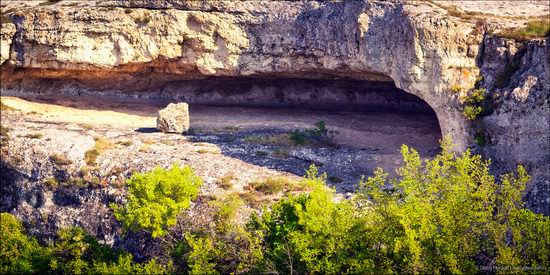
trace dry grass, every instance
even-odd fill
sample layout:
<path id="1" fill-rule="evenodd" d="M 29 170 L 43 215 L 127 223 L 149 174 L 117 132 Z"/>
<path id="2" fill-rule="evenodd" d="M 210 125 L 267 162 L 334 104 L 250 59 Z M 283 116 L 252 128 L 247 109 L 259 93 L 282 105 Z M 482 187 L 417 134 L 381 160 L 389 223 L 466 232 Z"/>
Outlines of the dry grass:
<path id="1" fill-rule="evenodd" d="M 265 145 L 287 146 L 290 146 L 295 145 L 294 144 L 290 138 L 289 134 L 276 134 L 274 135 L 252 136 L 247 137 L 245 138 L 245 142 L 256 144 Z"/>
<path id="2" fill-rule="evenodd" d="M 64 156 L 60 154 L 54 153 L 56 154 L 54 154 L 50 156 L 50 160 L 52 160 L 55 164 L 59 166 L 63 166 L 72 164 L 72 161 Z"/>
<path id="3" fill-rule="evenodd" d="M 275 148 L 273 152 L 272 151 L 271 156 L 278 158 L 288 158 L 290 155 L 289 151 L 285 149 L 281 148 Z"/>
<path id="4" fill-rule="evenodd" d="M 59 182 L 54 178 L 48 178 L 48 179 L 44 181 L 44 184 L 48 187 L 52 189 L 56 189 L 59 185 Z"/>
<path id="5" fill-rule="evenodd" d="M 470 20 L 474 19 L 476 20 L 485 21 L 487 17 L 502 17 L 510 19 L 524 19 L 527 17 L 523 16 L 497 15 L 492 13 L 474 11 L 460 10 L 457 6 L 451 5 L 445 5 L 433 0 L 426 0 L 424 1 L 434 5 L 447 11 L 448 15 L 455 17 L 462 18 L 460 19 Z"/>
<path id="6" fill-rule="evenodd" d="M 132 141 L 128 140 L 124 140 L 126 141 L 120 141 L 116 142 L 116 144 L 121 145 L 127 147 L 131 145 L 132 145 Z"/>
<path id="7" fill-rule="evenodd" d="M 85 130 L 89 130 L 93 129 L 93 126 L 90 124 L 79 124 L 79 126 L 83 128 Z"/>
<path id="8" fill-rule="evenodd" d="M 96 164 L 97 157 L 107 150 L 113 148 L 114 144 L 109 140 L 101 137 L 95 137 L 94 140 L 95 140 L 95 144 L 93 148 L 85 152 L 85 161 L 88 165 L 92 166 Z"/>
<path id="9" fill-rule="evenodd" d="M 11 128 L 4 126 L 0 125 L 0 136 L 4 137 L 8 137 L 8 134 L 11 129 Z"/>
<path id="10" fill-rule="evenodd" d="M 15 109 L 9 106 L 4 104 L 4 103 L 0 101 L 0 111 L 11 111 L 15 110 Z"/>
<path id="11" fill-rule="evenodd" d="M 218 182 L 217 182 L 220 187 L 226 190 L 230 189 L 232 186 L 232 181 L 236 179 L 235 175 L 231 172 L 227 174 L 219 179 Z"/>
<path id="12" fill-rule="evenodd" d="M 152 139 L 148 138 L 144 139 L 141 141 L 145 144 L 146 144 L 150 145 L 155 143 L 156 142 Z"/>
<path id="13" fill-rule="evenodd" d="M 275 194 L 283 191 L 286 189 L 293 189 L 297 184 L 296 182 L 290 179 L 285 177 L 280 176 L 278 177 L 269 177 L 264 180 L 251 182 L 248 187 L 249 189 L 257 191 L 266 194 Z"/>
<path id="14" fill-rule="evenodd" d="M 194 152 L 201 154 L 221 154 L 221 151 L 217 148 L 201 148 L 197 150 Z"/>
<path id="15" fill-rule="evenodd" d="M 143 144 L 139 150 L 139 152 L 144 153 L 149 151 L 150 147 L 150 145 L 148 144 Z"/>
<path id="16" fill-rule="evenodd" d="M 509 29 L 505 30 L 496 35 L 496 36 L 523 41 L 538 38 L 550 35 L 550 17 L 541 19 L 534 20 L 530 20 L 524 28 Z"/>
<path id="17" fill-rule="evenodd" d="M 248 192 L 240 193 L 239 195 L 242 200 L 249 206 L 253 208 L 257 208 L 262 205 L 262 200 L 260 199 L 260 195 L 258 192 L 254 191 L 250 191 Z"/>
<path id="18" fill-rule="evenodd" d="M 43 137 L 43 134 L 41 133 L 30 133 L 24 136 L 25 138 L 34 139 L 39 139 Z"/>

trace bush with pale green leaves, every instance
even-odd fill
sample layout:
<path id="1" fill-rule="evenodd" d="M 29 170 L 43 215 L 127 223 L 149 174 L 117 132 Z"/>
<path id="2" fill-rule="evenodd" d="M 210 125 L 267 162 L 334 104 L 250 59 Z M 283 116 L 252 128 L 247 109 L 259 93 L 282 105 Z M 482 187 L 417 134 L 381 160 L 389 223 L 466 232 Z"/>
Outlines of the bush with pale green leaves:
<path id="1" fill-rule="evenodd" d="M 49 246 L 42 245 L 25 233 L 22 223 L 12 215 L 7 213 L 0 213 L 0 220 L 1 233 L 0 238 L 0 274 L 47 274 L 51 273 L 60 274 L 166 274 L 172 271 L 171 263 L 162 264 L 153 259 L 143 263 L 134 263 L 132 255 L 123 251 L 114 250 L 106 245 L 100 244 L 95 238 L 88 234 L 81 228 L 69 228 L 58 231 L 58 236 L 53 245 Z"/>
<path id="2" fill-rule="evenodd" d="M 297 195 L 284 199 L 272 206 L 271 210 L 253 219 L 254 227 L 263 231 L 265 251 L 264 266 L 267 272 L 283 273 L 475 273 L 492 266 L 533 268 L 550 267 L 550 218 L 533 212 L 525 207 L 521 199 L 521 195 L 529 178 L 524 168 L 519 165 L 515 174 L 505 174 L 498 183 L 489 172 L 490 162 L 468 152 L 461 154 L 452 153 L 450 142 L 443 142 L 443 152 L 431 160 L 422 160 L 417 152 L 404 145 L 401 150 L 405 164 L 397 171 L 397 177 L 392 178 L 380 168 L 373 176 L 360 183 L 360 187 L 354 198 L 349 200 L 336 200 L 333 190 L 324 186 L 325 179 L 311 172 L 305 180 L 316 188 L 308 194 Z"/>
<path id="3" fill-rule="evenodd" d="M 181 167 L 174 165 L 169 169 L 163 169 L 158 167 L 147 173 L 136 173 L 127 181 L 128 189 L 127 203 L 124 205 L 112 205 L 114 212 L 116 218 L 123 223 L 124 227 L 134 231 L 145 230 L 151 233 L 153 237 L 158 237 L 166 235 L 168 229 L 172 226 L 176 224 L 177 218 L 181 211 L 189 207 L 191 203 L 198 195 L 200 187 L 203 183 L 201 178 L 197 176 L 191 168 L 187 166 Z"/>
<path id="4" fill-rule="evenodd" d="M 490 162 L 467 151 L 461 154 L 453 152 L 449 141 L 442 142 L 442 152 L 432 159 L 424 160 L 415 150 L 403 145 L 401 149 L 404 163 L 393 177 L 381 169 L 376 170 L 373 176 L 361 181 L 354 196 L 348 199 L 343 198 L 326 185 L 327 174 L 319 174 L 315 166 L 310 167 L 300 185 L 308 188 L 309 192 L 285 197 L 252 217 L 246 225 L 238 221 L 236 213 L 244 206 L 236 194 L 209 204 L 214 210 L 214 218 L 206 228 L 198 227 L 162 238 L 174 265 L 161 265 L 154 259 L 142 264 L 134 263 L 130 254 L 113 251 L 102 245 L 79 229 L 62 230 L 54 246 L 43 247 L 23 233 L 22 225 L 9 214 L 2 214 L 2 245 L 0 249 L 0 273 L 41 273 L 51 269 L 58 273 L 162 273 L 172 271 L 191 274 L 315 274 L 349 273 L 356 274 L 389 273 L 480 273 L 498 269 L 506 272 L 528 270 L 533 273 L 543 273 L 550 268 L 550 218 L 526 209 L 521 197 L 529 177 L 521 165 L 514 173 L 506 174 L 497 180 L 489 171 Z M 115 208 L 115 214 L 127 228 L 149 230 L 154 237 L 166 234 L 169 227 L 175 223 L 176 217 L 197 195 L 201 181 L 190 168 L 175 166 L 167 170 L 158 168 L 148 173 L 135 175 L 128 181 L 129 191 L 128 204 Z"/>

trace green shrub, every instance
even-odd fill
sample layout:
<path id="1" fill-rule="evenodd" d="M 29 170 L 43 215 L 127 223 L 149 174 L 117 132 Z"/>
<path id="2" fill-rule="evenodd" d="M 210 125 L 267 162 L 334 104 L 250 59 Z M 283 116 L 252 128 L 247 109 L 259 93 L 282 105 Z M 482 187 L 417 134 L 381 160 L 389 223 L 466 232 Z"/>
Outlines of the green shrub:
<path id="1" fill-rule="evenodd" d="M 159 264 L 153 259 L 140 264 L 132 261 L 132 256 L 125 252 L 113 250 L 109 247 L 100 243 L 81 228 L 66 228 L 58 232 L 58 237 L 53 246 L 41 246 L 34 238 L 30 238 L 25 235 L 21 222 L 9 213 L 0 213 L 0 244 L 0 274 L 48 274 L 52 273 L 71 274 L 167 274 L 172 268 L 171 263 L 164 265 Z"/>
<path id="2" fill-rule="evenodd" d="M 295 195 L 284 199 L 272 206 L 271 211 L 267 212 L 260 218 L 254 216 L 251 223 L 251 227 L 261 231 L 265 244 L 264 251 L 265 255 L 264 264 L 268 272 L 285 274 L 328 273 L 364 273 L 369 271 L 367 267 L 372 264 L 367 254 L 362 251 L 364 232 L 356 231 L 359 219 L 355 219 L 352 204 L 346 200 L 340 203 L 334 200 L 334 190 L 330 189 L 325 186 L 326 175 L 319 176 L 316 168 L 312 165 L 303 181 L 305 185 L 312 187 L 312 191 L 308 194 Z M 374 267 L 369 270 L 374 272 Z"/>
<path id="3" fill-rule="evenodd" d="M 218 225 L 224 226 L 231 223 L 237 216 L 239 208 L 245 204 L 237 193 L 229 193 L 216 200 L 211 201 L 210 204 L 216 208 L 215 220 Z"/>
<path id="4" fill-rule="evenodd" d="M 171 274 L 172 266 L 171 261 L 166 265 L 159 264 L 154 258 L 148 261 L 143 263 L 137 263 L 133 262 L 133 257 L 129 254 L 121 254 L 116 262 L 95 262 L 93 266 L 93 273 L 104 274 Z"/>
<path id="5" fill-rule="evenodd" d="M 303 145 L 307 145 L 306 134 L 304 131 L 296 130 L 295 130 L 291 132 L 289 136 L 291 141 L 296 145 L 300 146 Z"/>
<path id="6" fill-rule="evenodd" d="M 163 169 L 158 167 L 147 173 L 136 173 L 127 181 L 128 189 L 127 203 L 123 206 L 113 205 L 115 217 L 122 222 L 125 228 L 135 231 L 142 229 L 150 232 L 153 237 L 158 237 L 166 234 L 168 228 L 176 224 L 176 218 L 182 211 L 190 206 L 191 201 L 197 197 L 200 187 L 203 183 L 201 178 L 195 175 L 194 171 L 188 166 L 181 167 L 174 165 L 169 169 Z"/>
<path id="7" fill-rule="evenodd" d="M 481 112 L 483 111 L 482 107 L 478 106 L 465 106 L 463 112 L 463 114 L 467 119 L 472 121 L 476 119 Z"/>
<path id="8" fill-rule="evenodd" d="M 263 272 L 281 273 L 478 273 L 478 263 L 494 262 L 497 266 L 522 267 L 544 267 L 549 265 L 550 241 L 550 219 L 526 209 L 520 197 L 529 178 L 523 167 L 519 166 L 515 176 L 511 174 L 504 175 L 499 185 L 489 171 L 489 162 L 467 151 L 459 156 L 451 151 L 452 145 L 448 140 L 442 144 L 442 153 L 429 160 L 422 160 L 417 152 L 404 145 L 401 150 L 405 164 L 397 170 L 397 178 L 392 178 L 380 168 L 370 179 L 361 182 L 356 197 L 351 200 L 336 201 L 332 190 L 325 187 L 325 177 L 318 177 L 313 166 L 304 180 L 314 189 L 310 193 L 291 196 L 275 204 L 260 217 L 254 216 L 251 223 L 252 228 L 259 230 L 264 242 Z"/>
<path id="9" fill-rule="evenodd" d="M 206 237 L 201 237 L 195 236 L 191 234 L 186 234 L 185 239 L 190 249 L 189 253 L 186 255 L 189 268 L 188 274 L 195 274 L 199 275 L 206 274 L 219 274 L 219 272 L 215 269 L 216 265 L 217 256 L 220 252 L 214 247 L 213 242 L 210 238 Z"/>
<path id="10" fill-rule="evenodd" d="M 176 257 L 183 260 L 182 269 L 186 270 L 190 274 L 261 274 L 260 263 L 263 256 L 261 239 L 253 229 L 246 228 L 232 219 L 215 219 L 213 228 L 216 230 L 211 230 L 204 228 L 198 232 L 184 234 L 185 241 L 176 247 Z M 226 209 L 232 206 L 218 209 L 215 215 L 218 217 L 226 215 L 218 212 L 226 212 Z M 234 196 L 228 196 L 226 201 L 231 202 L 239 201 L 238 197 Z M 231 211 L 236 213 L 238 206 Z"/>
<path id="11" fill-rule="evenodd" d="M 461 92 L 463 88 L 459 85 L 455 84 L 451 86 L 450 90 L 455 93 L 459 93 Z"/>
<path id="12" fill-rule="evenodd" d="M 38 273 L 47 271 L 49 262 L 48 251 L 39 245 L 36 239 L 27 237 L 24 233 L 22 223 L 12 215 L 7 213 L 0 213 L 0 274 L 17 274 Z"/>
<path id="13" fill-rule="evenodd" d="M 326 128 L 326 124 L 324 120 L 320 120 L 322 121 L 319 121 L 315 124 L 316 128 L 317 126 L 316 131 L 319 136 L 326 136 L 328 133 L 328 129 Z"/>
<path id="14" fill-rule="evenodd" d="M 477 89 L 474 89 L 469 95 L 466 99 L 465 102 L 469 103 L 473 103 L 473 104 L 477 103 L 481 103 L 484 99 L 485 98 L 486 90 L 485 88 L 481 88 Z"/>
<path id="15" fill-rule="evenodd" d="M 475 142 L 478 146 L 484 146 L 486 143 L 484 135 L 481 133 L 477 133 L 474 138 Z"/>

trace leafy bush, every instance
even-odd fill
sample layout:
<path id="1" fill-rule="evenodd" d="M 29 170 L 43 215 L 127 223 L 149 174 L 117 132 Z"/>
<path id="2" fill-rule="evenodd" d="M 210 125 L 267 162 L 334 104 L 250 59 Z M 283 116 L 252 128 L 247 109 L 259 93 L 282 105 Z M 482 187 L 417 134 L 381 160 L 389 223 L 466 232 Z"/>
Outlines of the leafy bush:
<path id="1" fill-rule="evenodd" d="M 229 193 L 216 200 L 211 201 L 210 204 L 217 209 L 217 210 L 214 216 L 214 219 L 219 226 L 225 226 L 232 223 L 237 216 L 240 207 L 244 205 L 244 203 L 240 197 L 237 193 Z"/>
<path id="2" fill-rule="evenodd" d="M 328 135 L 329 131 L 326 127 L 325 121 L 319 121 L 315 124 L 316 128 L 315 129 L 297 130 L 292 131 L 289 135 L 290 140 L 292 141 L 295 146 L 313 145 L 318 146 L 332 146 L 333 144 L 330 139 Z"/>
<path id="3" fill-rule="evenodd" d="M 164 265 L 157 263 L 155 259 L 140 264 L 133 262 L 132 256 L 125 252 L 113 250 L 105 245 L 99 244 L 97 240 L 80 228 L 69 228 L 58 231 L 58 238 L 53 246 L 42 246 L 33 238 L 27 237 L 23 231 L 23 227 L 20 221 L 10 214 L 1 212 L 0 217 L 1 239 L 0 254 L 0 274 L 26 274 L 30 273 L 43 274 L 53 273 L 68 274 L 166 274 L 172 269 L 171 263 Z"/>
<path id="4" fill-rule="evenodd" d="M 393 177 L 379 168 L 372 177 L 361 181 L 355 196 L 350 199 L 343 199 L 326 186 L 327 174 L 320 175 L 314 165 L 310 167 L 299 185 L 310 187 L 310 192 L 288 196 L 263 211 L 261 216 L 253 215 L 248 225 L 242 225 L 236 218 L 242 203 L 237 194 L 230 194 L 211 204 L 215 212 L 213 221 L 208 221 L 208 227 L 196 227 L 190 232 L 183 232 L 172 256 L 180 270 L 193 274 L 240 274 L 244 273 L 299 274 L 351 273 L 358 274 L 387 273 L 477 273 L 497 267 L 541 268 L 550 266 L 550 218 L 528 210 L 522 201 L 522 194 L 529 177 L 523 167 L 519 165 L 515 174 L 504 174 L 498 182 L 489 172 L 490 162 L 467 151 L 461 154 L 453 153 L 451 141 L 445 140 L 442 144 L 442 152 L 429 160 L 423 160 L 415 150 L 403 145 L 401 151 L 404 162 Z M 131 256 L 123 252 L 114 251 L 98 243 L 81 229 L 68 229 L 60 231 L 59 238 L 52 247 L 41 247 L 35 240 L 24 235 L 21 224 L 9 214 L 1 214 L 0 273 L 45 273 L 51 271 L 59 273 L 163 273 L 172 271 L 171 265 L 162 265 L 153 260 L 140 264 L 134 263 Z M 115 215 L 129 228 L 151 230 L 154 236 L 162 236 L 175 221 L 176 215 L 196 197 L 201 181 L 189 167 L 174 166 L 168 170 L 157 168 L 148 173 L 134 175 L 128 182 L 129 188 L 128 205 L 115 207 Z"/>
<path id="5" fill-rule="evenodd" d="M 475 143 L 480 146 L 484 146 L 486 143 L 485 138 L 483 134 L 484 133 L 477 133 L 474 137 Z"/>
<path id="6" fill-rule="evenodd" d="M 241 274 L 245 273 L 256 274 L 260 272 L 260 262 L 263 257 L 261 240 L 253 229 L 244 227 L 233 219 L 242 203 L 238 197 L 233 195 L 230 195 L 223 198 L 216 204 L 217 208 L 215 215 L 216 219 L 214 220 L 213 229 L 203 228 L 198 231 L 193 233 L 189 232 L 184 235 L 184 241 L 177 246 L 175 256 L 176 259 L 181 259 L 180 266 L 190 274 Z"/>
<path id="7" fill-rule="evenodd" d="M 171 169 L 163 169 L 158 167 L 147 173 L 136 173 L 127 181 L 128 189 L 128 196 L 126 205 L 122 206 L 112 205 L 116 218 L 122 222 L 125 228 L 135 231 L 142 229 L 150 232 L 154 238 L 165 235 L 169 227 L 175 225 L 177 215 L 190 206 L 191 201 L 197 197 L 200 187 L 203 183 L 201 178 L 195 175 L 194 171 L 189 166 L 180 167 L 174 164 Z"/>
<path id="8" fill-rule="evenodd" d="M 455 93 L 459 93 L 461 92 L 463 88 L 459 85 L 455 84 L 451 86 L 450 90 Z"/>
<path id="9" fill-rule="evenodd" d="M 519 166 L 515 175 L 509 174 L 503 176 L 500 185 L 489 172 L 490 162 L 468 152 L 458 155 L 452 152 L 450 141 L 442 144 L 443 152 L 431 160 L 423 161 L 415 150 L 403 146 L 401 150 L 405 164 L 397 170 L 398 177 L 392 178 L 380 168 L 374 176 L 360 183 L 360 189 L 354 199 L 336 201 L 333 192 L 324 186 L 325 178 L 317 176 L 315 169 L 309 171 L 306 180 L 315 189 L 308 194 L 295 195 L 280 201 L 260 217 L 254 217 L 251 226 L 262 232 L 265 254 L 263 266 L 266 272 L 281 273 L 476 273 L 485 265 L 534 267 L 549 266 L 550 240 L 550 219 L 526 209 L 521 200 L 522 191 L 529 179 L 523 167 Z"/>
<path id="10" fill-rule="evenodd" d="M 463 115 L 469 120 L 475 120 L 478 116 L 483 111 L 482 107 L 478 106 L 465 106 L 463 111 Z"/>
<path id="11" fill-rule="evenodd" d="M 12 215 L 7 213 L 0 213 L 0 274 L 13 274 L 36 273 L 48 269 L 48 252 L 37 243 L 36 239 L 27 237 L 24 233 L 22 223 Z"/>
<path id="12" fill-rule="evenodd" d="M 265 212 L 261 218 L 253 217 L 251 224 L 253 228 L 262 230 L 264 238 L 265 254 L 264 265 L 266 272 L 287 274 L 296 273 L 361 273 L 368 272 L 368 267 L 371 263 L 366 254 L 362 252 L 365 237 L 364 232 L 357 231 L 360 219 L 355 219 L 353 204 L 348 199 L 338 203 L 334 199 L 334 190 L 325 187 L 326 174 L 318 175 L 316 167 L 311 166 L 303 183 L 313 189 L 310 193 L 297 195 L 284 199 L 272 206 L 271 212 Z M 374 272 L 374 267 L 369 271 Z"/>
<path id="13" fill-rule="evenodd" d="M 295 144 L 293 145 L 299 145 L 297 146 L 305 145 L 307 144 L 307 140 L 306 133 L 305 131 L 295 130 L 291 132 L 289 136 L 290 140 Z"/>
<path id="14" fill-rule="evenodd" d="M 484 100 L 486 92 L 486 89 L 484 88 L 480 88 L 478 89 L 474 89 L 470 94 L 465 100 L 465 102 L 470 103 L 480 103 Z"/>

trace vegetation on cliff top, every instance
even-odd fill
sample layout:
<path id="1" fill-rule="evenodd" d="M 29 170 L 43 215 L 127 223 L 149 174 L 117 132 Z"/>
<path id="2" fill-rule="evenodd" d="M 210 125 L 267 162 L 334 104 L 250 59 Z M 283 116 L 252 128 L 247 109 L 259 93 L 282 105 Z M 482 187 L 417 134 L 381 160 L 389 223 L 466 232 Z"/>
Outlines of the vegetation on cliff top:
<path id="1" fill-rule="evenodd" d="M 505 174 L 498 182 L 489 172 L 490 162 L 470 153 L 456 154 L 451 150 L 452 144 L 446 140 L 442 145 L 442 152 L 431 160 L 422 160 L 416 151 L 404 145 L 401 149 L 404 163 L 394 178 L 379 168 L 372 177 L 360 182 L 358 190 L 351 199 L 338 198 L 333 189 L 326 187 L 326 174 L 319 175 L 315 166 L 310 167 L 300 184 L 309 188 L 310 192 L 290 195 L 262 211 L 261 215 L 253 214 L 248 224 L 242 224 L 237 219 L 242 202 L 238 196 L 228 196 L 210 204 L 216 211 L 207 227 L 193 226 L 176 235 L 166 229 L 176 223 L 176 217 L 197 194 L 201 181 L 189 167 L 180 168 L 175 166 L 167 170 L 158 168 L 148 173 L 135 175 L 128 181 L 129 195 L 128 204 L 115 208 L 115 215 L 127 227 L 137 230 L 146 230 L 167 244 L 162 267 L 156 260 L 140 264 L 133 263 L 131 255 L 124 252 L 113 251 L 99 244 L 80 229 L 64 229 L 53 246 L 39 246 L 35 240 L 24 235 L 22 225 L 9 214 L 2 214 L 2 240 L 0 270 L 5 273 L 26 272 L 40 272 L 49 268 L 61 273 L 180 272 L 192 274 L 265 273 L 281 274 L 296 273 L 464 273 L 492 272 L 498 269 L 510 271 L 518 267 L 541 273 L 550 266 L 550 218 L 530 211 L 522 201 L 522 193 L 529 178 L 524 168 L 519 165 L 515 174 Z"/>
<path id="2" fill-rule="evenodd" d="M 550 17 L 539 19 L 531 20 L 527 23 L 525 27 L 513 29 L 509 29 L 505 30 L 498 34 L 499 36 L 512 39 L 521 40 L 527 40 L 535 38 L 544 37 L 550 35 Z"/>

